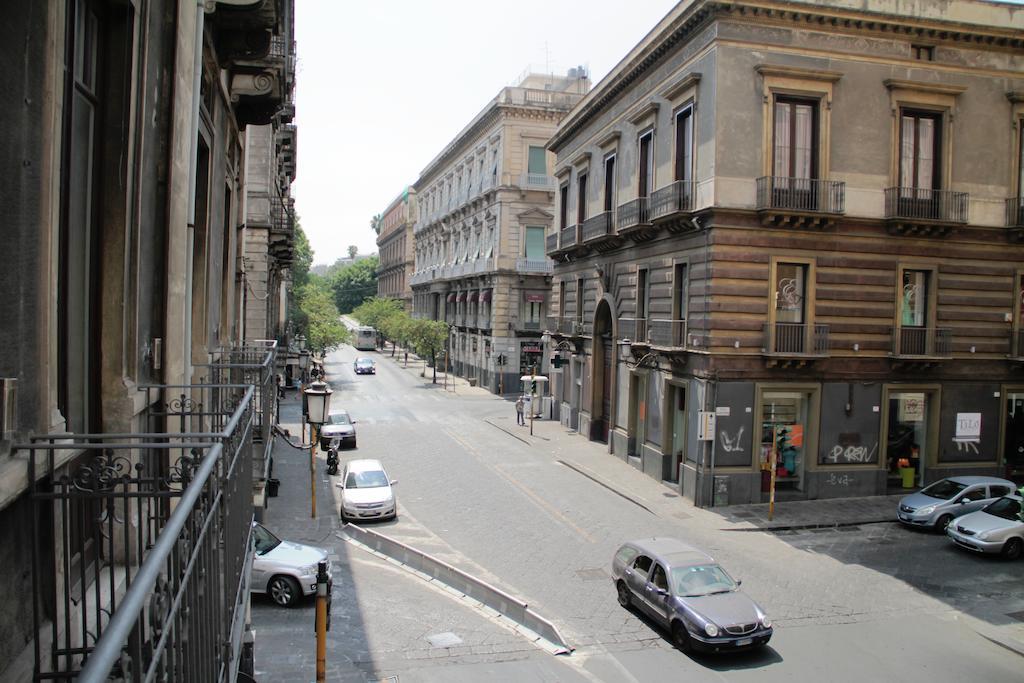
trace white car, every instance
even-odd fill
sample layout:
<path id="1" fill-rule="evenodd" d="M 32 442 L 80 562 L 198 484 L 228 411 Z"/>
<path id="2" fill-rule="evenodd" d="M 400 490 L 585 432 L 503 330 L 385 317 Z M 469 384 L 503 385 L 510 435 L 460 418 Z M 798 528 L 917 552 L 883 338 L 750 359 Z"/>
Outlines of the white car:
<path id="1" fill-rule="evenodd" d="M 336 486 L 341 489 L 341 499 L 340 518 L 343 523 L 371 519 L 397 519 L 396 501 L 392 487 L 398 482 L 389 478 L 380 461 L 369 459 L 347 461 L 344 467 L 341 480 Z"/>
<path id="2" fill-rule="evenodd" d="M 310 595 L 316 592 L 318 565 L 321 561 L 327 562 L 330 578 L 330 564 L 327 551 L 322 548 L 281 540 L 259 523 L 254 522 L 252 528 L 255 550 L 255 556 L 252 569 L 251 592 L 268 594 L 276 604 L 287 607 L 295 606 L 303 595 Z"/>
<path id="3" fill-rule="evenodd" d="M 332 440 L 338 440 L 340 447 L 356 448 L 356 433 L 355 422 L 346 410 L 332 411 L 328 418 L 328 422 L 323 425 L 320 430 L 320 449 L 327 450 L 330 446 Z"/>
<path id="4" fill-rule="evenodd" d="M 1024 499 L 1018 494 L 1003 497 L 991 503 L 983 509 L 958 518 L 947 526 L 946 533 L 956 545 L 976 552 L 1001 554 L 1008 559 L 1016 559 L 1024 555 L 1024 521 L 1021 516 L 1024 509 Z"/>

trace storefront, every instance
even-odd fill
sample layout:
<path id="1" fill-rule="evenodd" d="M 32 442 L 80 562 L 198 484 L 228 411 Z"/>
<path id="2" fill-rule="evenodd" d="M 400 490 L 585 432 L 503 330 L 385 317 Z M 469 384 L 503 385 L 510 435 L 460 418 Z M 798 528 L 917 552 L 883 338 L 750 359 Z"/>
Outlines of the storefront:
<path id="1" fill-rule="evenodd" d="M 1002 444 L 1002 462 L 1004 470 L 1003 476 L 1019 484 L 1024 485 L 1024 387 L 1012 387 L 1005 390 L 1004 429 Z"/>
<path id="2" fill-rule="evenodd" d="M 526 341 L 520 342 L 520 375 L 541 374 L 541 366 L 543 351 L 540 341 Z"/>
<path id="3" fill-rule="evenodd" d="M 805 468 L 808 453 L 810 428 L 817 426 L 812 420 L 813 406 L 817 389 L 788 388 L 774 388 L 764 387 L 759 392 L 758 410 L 759 414 L 759 468 L 762 473 L 762 492 L 766 492 L 765 483 L 771 479 L 771 460 L 773 447 L 776 448 L 775 483 L 777 494 L 786 492 L 803 493 L 806 489 Z"/>
<path id="4" fill-rule="evenodd" d="M 939 395 L 937 387 L 903 388 L 890 387 L 886 392 L 885 459 L 889 491 L 925 485 L 925 470 L 930 459 L 934 461 L 935 437 L 937 426 Z"/>

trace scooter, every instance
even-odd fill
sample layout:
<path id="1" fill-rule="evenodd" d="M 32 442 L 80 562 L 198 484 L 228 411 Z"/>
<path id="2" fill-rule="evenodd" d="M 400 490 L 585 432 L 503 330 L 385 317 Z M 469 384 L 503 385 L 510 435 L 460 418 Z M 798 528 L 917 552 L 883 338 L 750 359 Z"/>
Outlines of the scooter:
<path id="1" fill-rule="evenodd" d="M 330 475 L 337 475 L 339 468 L 339 458 L 338 451 L 339 443 L 337 439 L 332 439 L 328 448 L 326 457 L 327 473 Z"/>

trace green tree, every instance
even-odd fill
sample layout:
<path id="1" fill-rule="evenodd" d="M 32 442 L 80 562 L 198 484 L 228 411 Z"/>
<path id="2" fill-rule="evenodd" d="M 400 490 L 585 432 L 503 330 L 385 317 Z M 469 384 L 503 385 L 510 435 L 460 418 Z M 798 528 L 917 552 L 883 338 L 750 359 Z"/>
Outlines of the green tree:
<path id="1" fill-rule="evenodd" d="M 305 320 L 305 334 L 309 348 L 316 353 L 321 355 L 335 348 L 341 344 L 350 340 L 347 328 L 341 323 L 339 314 L 333 300 L 333 296 L 328 282 L 323 278 L 313 275 L 308 283 L 299 290 L 298 295 L 299 308 Z"/>
<path id="2" fill-rule="evenodd" d="M 358 247 L 355 245 L 350 245 L 347 250 L 349 258 L 354 260 L 358 254 Z"/>
<path id="3" fill-rule="evenodd" d="M 446 322 L 423 319 L 413 319 L 410 328 L 410 341 L 420 356 L 429 355 L 433 371 L 432 383 L 437 383 L 437 354 L 445 348 L 449 337 L 449 328 Z"/>
<path id="4" fill-rule="evenodd" d="M 374 296 L 377 291 L 377 276 L 378 260 L 376 256 L 372 256 L 349 265 L 335 272 L 331 278 L 331 284 L 337 309 L 343 314 L 349 314 L 366 299 Z"/>

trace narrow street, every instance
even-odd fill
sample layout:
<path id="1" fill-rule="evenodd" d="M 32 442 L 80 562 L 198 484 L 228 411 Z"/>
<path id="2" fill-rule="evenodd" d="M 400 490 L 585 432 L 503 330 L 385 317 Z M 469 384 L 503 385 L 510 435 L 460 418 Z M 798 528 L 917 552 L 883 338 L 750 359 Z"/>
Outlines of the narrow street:
<path id="1" fill-rule="evenodd" d="M 335 580 L 328 657 L 330 680 L 376 681 L 395 675 L 402 681 L 499 680 L 653 681 L 671 671 L 699 680 L 960 680 L 1012 680 L 1020 674 L 1021 656 L 978 635 L 965 618 L 1011 621 L 1024 608 L 1019 571 L 1013 564 L 961 553 L 942 537 L 903 529 L 892 523 L 771 533 L 727 531 L 720 515 L 688 507 L 676 494 L 553 423 L 538 420 L 534 432 L 516 425 L 513 404 L 462 383 L 455 393 L 378 352 L 357 352 L 376 359 L 378 374 L 358 377 L 351 370 L 357 351 L 345 346 L 328 357 L 327 373 L 334 391 L 332 408 L 348 410 L 357 422 L 358 449 L 342 452 L 342 458 L 380 458 L 398 483 L 399 520 L 366 526 L 454 565 L 522 599 L 557 626 L 576 649 L 571 656 L 553 656 L 537 648 L 498 619 L 417 576 L 342 540 L 332 479 L 319 471 L 319 518 L 310 522 L 308 454 L 281 444 L 275 449 L 275 475 L 282 480 L 281 495 L 270 503 L 265 524 L 284 538 L 326 546 L 332 553 Z M 612 554 L 623 540 L 654 535 L 676 536 L 714 554 L 773 619 L 777 631 L 768 649 L 728 657 L 688 656 L 676 650 L 656 625 L 617 604 L 608 571 Z M 313 659 L 312 600 L 288 611 L 263 598 L 253 598 L 258 680 L 311 680 Z M 600 484 L 574 463 L 585 454 L 614 475 L 618 492 Z M 293 393 L 282 403 L 282 421 L 298 435 L 298 406 Z"/>

